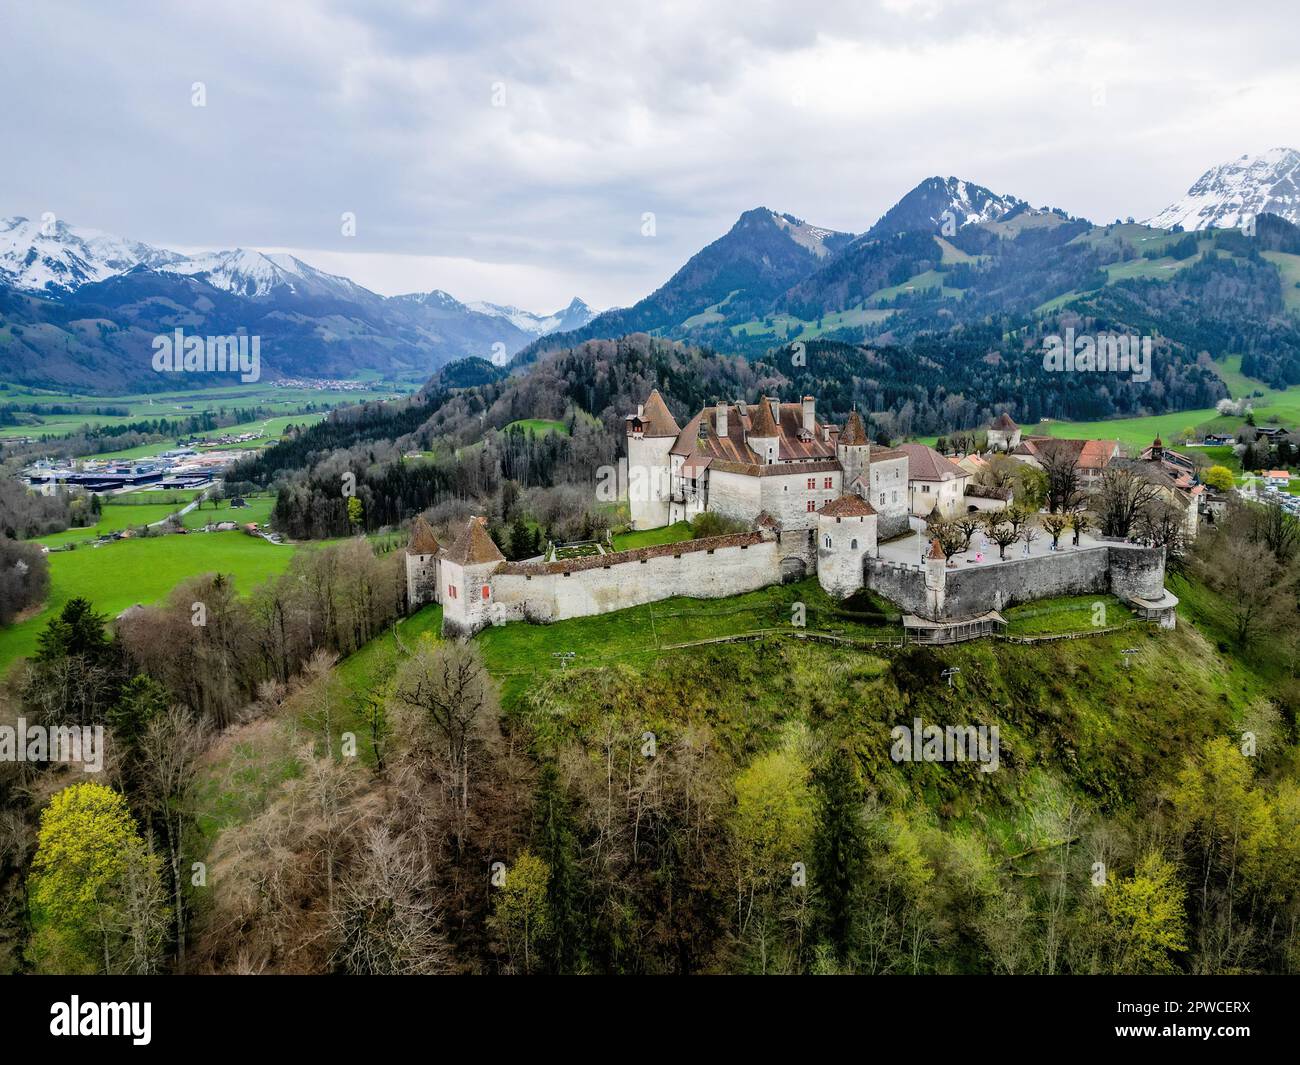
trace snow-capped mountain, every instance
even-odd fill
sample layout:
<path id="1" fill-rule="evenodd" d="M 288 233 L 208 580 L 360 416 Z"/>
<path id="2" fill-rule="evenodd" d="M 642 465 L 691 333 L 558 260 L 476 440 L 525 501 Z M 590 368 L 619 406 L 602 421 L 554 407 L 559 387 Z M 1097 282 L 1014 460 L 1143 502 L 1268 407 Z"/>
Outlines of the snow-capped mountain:
<path id="1" fill-rule="evenodd" d="M 466 305 L 472 310 L 490 317 L 502 318 L 510 322 L 517 328 L 533 337 L 541 337 L 554 332 L 579 329 L 595 317 L 595 312 L 580 298 L 575 297 L 565 308 L 549 315 L 540 315 L 512 306 L 480 301 L 472 302 Z"/>
<path id="2" fill-rule="evenodd" d="M 104 280 L 142 265 L 156 268 L 183 258 L 179 254 L 96 230 L 72 226 L 51 216 L 38 221 L 16 216 L 0 220 L 0 282 L 24 291 L 54 294 L 70 292 L 85 284 Z"/>
<path id="3" fill-rule="evenodd" d="M 186 255 L 44 217 L 40 222 L 18 217 L 0 220 L 0 331 L 12 322 L 19 343 L 0 345 L 0 379 L 103 391 L 157 387 L 159 381 L 150 361 L 152 337 L 182 325 L 198 334 L 219 335 L 246 332 L 262 337 L 263 368 L 268 377 L 312 375 L 348 377 L 363 369 L 422 379 L 449 361 L 475 355 L 502 364 L 537 336 L 501 315 L 480 313 L 441 290 L 387 299 L 346 278 L 323 272 L 291 255 L 240 249 Z M 592 314 L 579 300 L 563 311 L 538 321 L 560 329 L 566 320 L 586 322 Z M 50 300 L 62 305 L 54 322 L 50 320 Z M 85 321 L 100 323 L 100 328 L 87 331 Z"/>
<path id="4" fill-rule="evenodd" d="M 197 278 L 223 291 L 247 298 L 264 298 L 281 291 L 301 296 L 324 297 L 352 300 L 375 300 L 381 298 L 348 279 L 323 272 L 288 254 L 269 254 L 241 249 L 208 253 L 163 264 L 158 268 L 163 271 Z"/>
<path id="5" fill-rule="evenodd" d="M 1275 148 L 1256 156 L 1247 155 L 1209 170 L 1192 185 L 1186 195 L 1157 214 L 1145 224 L 1167 229 L 1179 225 L 1188 231 L 1210 228 L 1231 228 L 1241 226 L 1251 217 L 1266 213 L 1276 214 L 1294 224 L 1300 224 L 1300 152 L 1289 148 Z"/>
<path id="6" fill-rule="evenodd" d="M 984 187 L 955 177 L 946 178 L 935 176 L 922 181 L 885 214 L 866 235 L 870 238 L 912 231 L 941 232 L 946 222 L 956 229 L 966 225 L 996 221 L 1029 209 L 1028 203 L 1016 197 L 999 195 Z"/>

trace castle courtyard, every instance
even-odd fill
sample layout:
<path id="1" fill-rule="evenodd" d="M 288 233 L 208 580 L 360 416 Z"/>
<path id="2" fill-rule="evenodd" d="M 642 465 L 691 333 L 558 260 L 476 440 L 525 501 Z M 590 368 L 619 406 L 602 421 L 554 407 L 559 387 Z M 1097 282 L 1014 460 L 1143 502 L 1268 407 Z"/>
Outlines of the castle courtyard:
<path id="1" fill-rule="evenodd" d="M 1029 545 L 1027 554 L 1023 540 L 1007 546 L 1005 560 L 999 559 L 999 547 L 980 532 L 973 536 L 969 550 L 953 556 L 948 569 L 980 568 L 1056 554 L 1074 552 L 1100 546 L 1105 543 L 1089 532 L 1081 533 L 1078 547 L 1073 545 L 1073 530 L 1067 530 L 1061 535 L 1058 552 L 1052 552 L 1052 538 L 1042 529 L 1038 529 L 1039 537 Z M 925 532 L 925 523 L 921 518 L 911 517 L 912 533 L 878 544 L 878 554 L 883 561 L 921 568 L 930 548 L 930 541 Z"/>

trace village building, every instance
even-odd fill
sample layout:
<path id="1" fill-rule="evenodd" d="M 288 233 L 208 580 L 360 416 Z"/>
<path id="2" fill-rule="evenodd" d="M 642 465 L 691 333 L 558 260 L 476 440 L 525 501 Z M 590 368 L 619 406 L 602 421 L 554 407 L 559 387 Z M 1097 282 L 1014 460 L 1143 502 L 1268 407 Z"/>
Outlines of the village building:
<path id="1" fill-rule="evenodd" d="M 1021 429 L 1010 417 L 1007 413 L 1003 412 L 991 423 L 986 432 L 988 450 L 993 451 L 1010 452 L 1021 444 Z"/>
<path id="2" fill-rule="evenodd" d="M 1193 482 L 1190 476 L 1163 461 L 1163 452 L 1157 439 L 1154 453 L 1151 448 L 1144 452 L 1151 457 L 1132 459 L 1117 459 L 1114 464 L 1117 468 L 1128 468 L 1138 473 L 1156 487 L 1160 499 L 1184 513 L 1184 535 L 1188 541 L 1196 540 L 1199 530 L 1200 497 L 1204 494 L 1204 487 Z"/>
<path id="3" fill-rule="evenodd" d="M 1188 487 L 1198 476 L 1198 468 L 1194 460 L 1184 453 L 1165 447 L 1161 439 L 1157 436 L 1150 445 L 1141 452 L 1139 457 L 1144 461 L 1158 463 L 1177 479 L 1185 477 Z"/>
<path id="4" fill-rule="evenodd" d="M 963 500 L 972 477 L 967 471 L 932 448 L 922 444 L 904 444 L 898 449 L 906 454 L 908 463 L 908 492 L 910 513 L 926 519 L 937 510 L 941 517 L 951 518 L 967 511 Z"/>
<path id="5" fill-rule="evenodd" d="M 1028 436 L 1010 452 L 1012 458 L 1042 470 L 1044 461 L 1049 455 L 1064 454 L 1073 457 L 1078 473 L 1080 490 L 1089 491 L 1095 488 L 1108 465 L 1122 455 L 1119 440 L 1090 440 L 1041 436 Z"/>

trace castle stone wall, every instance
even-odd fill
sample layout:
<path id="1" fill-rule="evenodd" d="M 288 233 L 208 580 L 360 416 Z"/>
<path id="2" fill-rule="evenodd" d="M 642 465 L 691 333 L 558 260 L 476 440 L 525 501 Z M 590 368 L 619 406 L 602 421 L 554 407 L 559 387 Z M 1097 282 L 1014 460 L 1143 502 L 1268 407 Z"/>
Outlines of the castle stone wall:
<path id="1" fill-rule="evenodd" d="M 773 539 L 744 546 L 730 546 L 611 563 L 607 568 L 596 567 L 557 573 L 497 573 L 491 576 L 492 602 L 486 616 L 496 623 L 518 620 L 545 622 L 605 613 L 681 595 L 702 598 L 726 597 L 756 590 L 780 581 L 778 546 Z"/>
<path id="2" fill-rule="evenodd" d="M 408 552 L 406 556 L 407 599 L 409 608 L 413 610 L 437 599 L 438 573 L 437 556 L 432 554 L 413 554 Z"/>
<path id="3" fill-rule="evenodd" d="M 945 614 L 950 617 L 967 617 L 1038 599 L 1070 595 L 1103 594 L 1110 590 L 1109 575 L 1110 548 L 1103 546 L 1077 550 L 1067 550 L 998 564 L 949 569 L 946 575 Z"/>
<path id="4" fill-rule="evenodd" d="M 635 529 L 656 528 L 668 524 L 670 512 L 669 499 L 671 484 L 670 452 L 674 442 L 672 437 L 639 438 L 629 437 L 627 441 L 628 456 L 626 465 L 630 515 Z"/>
<path id="5" fill-rule="evenodd" d="M 1059 596 L 1113 593 L 1122 599 L 1142 598 L 1159 599 L 1164 591 L 1164 550 L 1117 543 L 1096 546 L 975 567 L 947 568 L 944 578 L 943 617 L 968 617 L 1022 603 Z M 866 561 L 864 582 L 869 589 L 900 605 L 907 612 L 931 616 L 922 569 L 876 560 Z"/>
<path id="6" fill-rule="evenodd" d="M 867 500 L 877 512 L 877 529 L 879 539 L 886 540 L 910 532 L 908 496 L 908 467 L 907 458 L 901 458 L 873 461 L 869 467 L 869 492 Z"/>
<path id="7" fill-rule="evenodd" d="M 920 565 L 906 565 L 880 560 L 868 559 L 865 568 L 865 585 L 872 591 L 897 604 L 906 612 L 921 615 L 928 613 L 924 571 Z"/>
<path id="8" fill-rule="evenodd" d="M 761 507 L 779 522 L 784 532 L 813 529 L 817 526 L 816 510 L 841 496 L 842 475 L 839 470 L 808 473 L 793 465 L 789 474 L 770 475 L 755 479 L 761 483 Z M 813 479 L 816 488 L 809 490 L 806 484 L 809 478 Z M 815 510 L 809 513 L 807 506 L 809 499 L 814 502 Z M 831 478 L 832 487 L 828 490 L 824 486 L 826 477 Z"/>
<path id="9" fill-rule="evenodd" d="M 1164 548 L 1128 547 L 1112 546 L 1110 553 L 1111 561 L 1110 572 L 1112 589 L 1117 596 L 1127 599 L 1138 598 L 1157 600 L 1164 595 Z"/>
<path id="10" fill-rule="evenodd" d="M 745 522 L 753 521 L 762 509 L 760 489 L 761 478 L 721 471 L 710 470 L 708 476 L 708 510 Z"/>

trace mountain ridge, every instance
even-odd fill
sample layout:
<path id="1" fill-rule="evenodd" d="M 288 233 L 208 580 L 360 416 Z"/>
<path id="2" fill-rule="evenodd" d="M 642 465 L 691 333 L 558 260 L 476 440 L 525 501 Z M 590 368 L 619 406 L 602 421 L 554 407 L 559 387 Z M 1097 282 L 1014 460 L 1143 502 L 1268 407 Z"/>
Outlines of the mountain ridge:
<path id="1" fill-rule="evenodd" d="M 1186 194 L 1148 220 L 1147 224 L 1160 228 L 1172 229 L 1177 225 L 1190 232 L 1212 228 L 1236 228 L 1265 213 L 1273 214 L 1300 226 L 1300 150 L 1276 147 L 1253 157 L 1247 154 L 1208 170 L 1190 186 Z"/>

